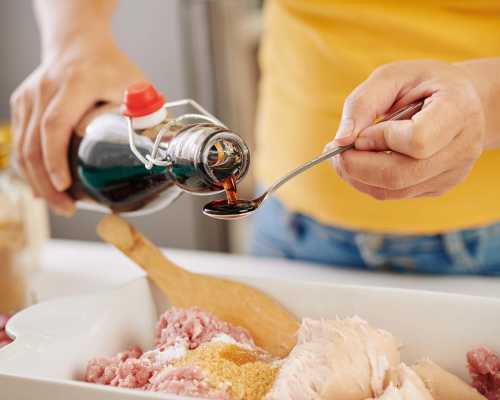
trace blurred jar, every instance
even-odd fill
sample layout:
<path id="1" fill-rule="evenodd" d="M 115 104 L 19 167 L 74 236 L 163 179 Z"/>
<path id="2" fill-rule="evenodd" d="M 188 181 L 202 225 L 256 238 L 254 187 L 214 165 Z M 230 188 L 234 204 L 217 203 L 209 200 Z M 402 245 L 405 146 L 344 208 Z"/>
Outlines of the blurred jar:
<path id="1" fill-rule="evenodd" d="M 10 163 L 11 147 L 11 135 L 8 126 L 0 124 L 0 314 L 11 314 L 33 303 L 37 299 L 32 287 L 33 277 L 39 268 L 42 247 L 49 235 L 47 210 L 43 200 L 35 199 L 29 186 L 15 175 Z"/>

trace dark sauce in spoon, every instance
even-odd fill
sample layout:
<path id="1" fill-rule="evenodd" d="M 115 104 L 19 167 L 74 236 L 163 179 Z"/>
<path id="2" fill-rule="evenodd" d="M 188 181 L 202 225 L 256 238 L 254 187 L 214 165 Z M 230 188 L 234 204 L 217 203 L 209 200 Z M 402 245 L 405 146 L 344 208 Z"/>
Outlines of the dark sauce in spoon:
<path id="1" fill-rule="evenodd" d="M 257 209 L 257 204 L 251 200 L 238 199 L 236 184 L 233 176 L 227 178 L 223 180 L 223 185 L 227 198 L 223 200 L 216 200 L 204 205 L 203 212 L 209 215 L 218 216 L 241 215 L 251 212 Z"/>
<path id="2" fill-rule="evenodd" d="M 255 202 L 246 200 L 239 200 L 234 204 L 229 204 L 227 200 L 217 200 L 209 203 L 204 206 L 203 211 L 205 214 L 215 216 L 220 216 L 243 215 L 256 210 L 257 208 Z"/>

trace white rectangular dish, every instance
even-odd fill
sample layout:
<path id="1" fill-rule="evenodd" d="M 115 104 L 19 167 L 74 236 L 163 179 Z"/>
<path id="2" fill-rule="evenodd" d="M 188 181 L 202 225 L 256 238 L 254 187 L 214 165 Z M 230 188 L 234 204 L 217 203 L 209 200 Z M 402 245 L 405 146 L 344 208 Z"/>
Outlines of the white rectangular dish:
<path id="1" fill-rule="evenodd" d="M 181 397 L 108 387 L 81 382 L 87 360 L 98 355 L 112 355 L 134 344 L 147 347 L 152 344 L 154 327 L 158 314 L 164 311 L 168 305 L 165 298 L 143 277 L 117 288 L 102 293 L 56 299 L 33 306 L 13 317 L 7 327 L 8 333 L 17 339 L 13 343 L 0 350 L 0 398 L 7 400 L 73 400 L 96 399 L 103 400 L 162 399 L 181 399 Z M 403 344 L 402 359 L 409 363 L 424 357 L 431 357 L 435 362 L 466 379 L 465 356 L 467 351 L 479 344 L 500 352 L 500 299 L 487 298 L 398 289 L 374 288 L 313 283 L 301 283 L 277 280 L 240 277 L 236 279 L 264 290 L 284 304 L 299 317 L 330 318 L 358 315 L 377 327 L 384 328 L 398 337 Z"/>

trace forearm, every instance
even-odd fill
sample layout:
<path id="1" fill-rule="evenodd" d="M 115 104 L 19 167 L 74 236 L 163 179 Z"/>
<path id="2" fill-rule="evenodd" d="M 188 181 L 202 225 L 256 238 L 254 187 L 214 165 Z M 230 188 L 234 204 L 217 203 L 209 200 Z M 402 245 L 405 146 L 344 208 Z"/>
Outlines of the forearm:
<path id="1" fill-rule="evenodd" d="M 42 58 L 46 58 L 53 53 L 65 48 L 69 43 L 78 39 L 88 39 L 96 42 L 112 40 L 111 27 L 111 18 L 116 6 L 117 0 L 34 0 L 34 6 L 36 18 L 38 23 L 41 36 L 42 54 Z"/>
<path id="2" fill-rule="evenodd" d="M 486 121 L 486 125 L 485 148 L 500 148 L 500 57 L 485 59 L 473 60 L 457 63 L 457 65 L 466 70 L 472 78 L 483 105 Z"/>

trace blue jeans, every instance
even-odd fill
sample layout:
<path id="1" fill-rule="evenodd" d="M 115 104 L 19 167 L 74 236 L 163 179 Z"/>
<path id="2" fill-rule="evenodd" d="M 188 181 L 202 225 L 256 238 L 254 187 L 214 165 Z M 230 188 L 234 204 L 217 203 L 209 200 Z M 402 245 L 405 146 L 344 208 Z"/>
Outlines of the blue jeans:
<path id="1" fill-rule="evenodd" d="M 470 229 L 426 236 L 382 234 L 348 230 L 332 226 L 323 225 L 305 215 L 288 212 L 276 198 L 270 198 L 254 216 L 252 237 L 250 252 L 256 256 L 279 257 L 308 261 L 331 265 L 364 269 L 423 273 L 500 275 L 500 223 L 476 229 Z"/>

